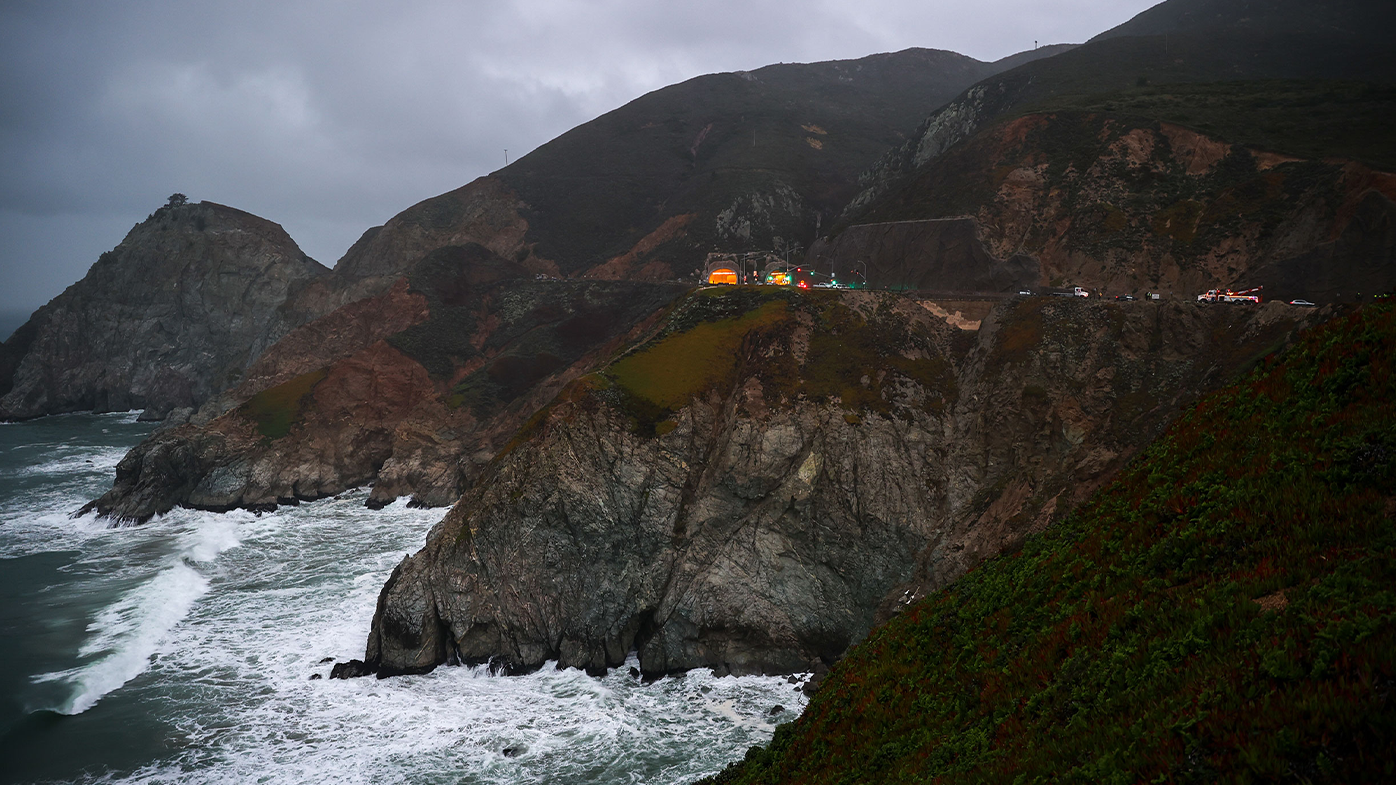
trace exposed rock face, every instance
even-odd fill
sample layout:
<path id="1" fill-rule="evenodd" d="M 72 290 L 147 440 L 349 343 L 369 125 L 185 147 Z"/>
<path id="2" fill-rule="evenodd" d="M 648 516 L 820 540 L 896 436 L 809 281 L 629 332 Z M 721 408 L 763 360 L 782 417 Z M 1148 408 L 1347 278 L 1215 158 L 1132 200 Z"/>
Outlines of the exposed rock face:
<path id="1" fill-rule="evenodd" d="M 1039 283 L 1040 270 L 1037 260 L 1021 253 L 1004 260 L 996 258 L 987 251 L 978 236 L 976 222 L 968 217 L 855 225 L 841 232 L 834 241 L 818 241 L 811 249 L 806 261 L 815 270 L 832 272 L 837 280 L 858 281 L 865 275 L 867 286 L 945 292 L 1004 292 Z"/>
<path id="2" fill-rule="evenodd" d="M 902 600 L 945 582 L 1046 524 L 1111 474 L 1179 405 L 1280 340 L 1293 328 L 1296 309 L 1208 310 L 1192 304 L 1109 304 L 1042 298 L 1004 304 L 976 332 L 957 329 L 915 300 L 871 293 L 759 294 L 739 291 L 690 295 L 649 342 L 574 384 L 516 438 L 430 534 L 425 548 L 399 565 L 381 594 L 364 661 L 381 675 L 427 671 L 451 657 L 521 672 L 550 661 L 595 672 L 619 665 L 634 650 L 649 675 L 707 665 L 723 673 L 803 671 L 831 661 Z"/>
<path id="3" fill-rule="evenodd" d="M 1081 285 L 1111 293 L 1160 291 L 1188 299 L 1214 286 L 1265 286 L 1268 298 L 1350 301 L 1356 292 L 1376 293 L 1396 284 L 1396 176 L 1357 163 L 1303 160 L 1254 151 L 1170 123 L 1116 118 L 1094 113 L 1029 114 L 987 129 L 930 163 L 868 210 L 876 224 L 848 227 L 823 253 L 846 264 L 850 258 L 862 259 L 889 283 L 947 280 L 962 280 L 995 269 L 991 259 L 1031 257 L 1038 264 L 1036 285 Z M 978 239 L 955 246 L 922 241 L 917 226 L 958 226 L 960 220 L 936 222 L 923 220 L 971 215 Z M 1016 265 L 1025 274 L 1031 264 Z"/>
<path id="4" fill-rule="evenodd" d="M 215 510 L 239 507 L 261 509 L 325 497 L 356 486 L 373 485 L 370 506 L 383 505 L 404 494 L 427 506 L 450 505 L 521 423 L 565 385 L 611 353 L 683 289 L 646 283 L 538 281 L 480 245 L 437 248 L 382 294 L 339 309 L 286 335 L 251 368 L 245 382 L 206 407 L 196 422 L 156 433 L 121 461 L 113 489 L 88 507 L 122 521 L 141 521 L 179 505 Z"/>
<path id="5" fill-rule="evenodd" d="M 279 225 L 229 207 L 205 202 L 163 207 L 129 233 L 122 243 L 99 259 L 84 278 L 36 312 L 5 346 L 8 367 L 0 367 L 0 419 L 20 419 L 65 412 L 146 409 L 149 418 L 161 419 L 173 409 L 197 407 L 228 384 L 236 383 L 253 360 L 287 329 L 277 314 L 293 286 L 328 272 L 304 254 Z"/>

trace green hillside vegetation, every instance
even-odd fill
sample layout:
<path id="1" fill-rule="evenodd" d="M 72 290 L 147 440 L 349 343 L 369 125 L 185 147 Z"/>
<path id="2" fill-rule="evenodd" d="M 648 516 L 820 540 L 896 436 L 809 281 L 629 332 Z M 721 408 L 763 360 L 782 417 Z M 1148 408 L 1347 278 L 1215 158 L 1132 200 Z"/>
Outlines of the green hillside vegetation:
<path id="1" fill-rule="evenodd" d="M 786 303 L 781 300 L 770 300 L 763 305 L 740 316 L 700 323 L 685 331 L 672 334 L 646 349 L 622 358 L 608 369 L 608 375 L 635 395 L 656 406 L 668 410 L 679 408 L 720 380 L 730 377 L 736 367 L 741 343 L 749 332 L 774 325 L 787 320 Z"/>
<path id="2" fill-rule="evenodd" d="M 279 439 L 289 434 L 292 427 L 299 418 L 306 399 L 313 391 L 316 385 L 328 375 L 328 369 L 323 368 L 296 377 L 281 384 L 262 391 L 248 399 L 240 408 L 241 413 L 253 420 L 262 436 L 272 440 Z"/>
<path id="3" fill-rule="evenodd" d="M 1088 503 L 1058 525 L 908 609 L 872 635 L 836 665 L 802 716 L 709 783 L 1082 782 L 1204 782 L 1217 781 L 1375 782 L 1396 779 L 1396 504 L 1396 308 L 1381 303 L 1306 333 L 1281 359 L 1269 358 L 1237 385 L 1203 399 Z"/>
<path id="4" fill-rule="evenodd" d="M 897 295 L 878 293 L 868 315 L 853 308 L 842 293 L 773 287 L 717 287 L 698 290 L 680 302 L 652 340 L 586 380 L 586 385 L 633 418 L 638 433 L 662 435 L 673 428 L 672 414 L 713 389 L 726 395 L 732 384 L 753 377 L 761 380 L 767 405 L 836 402 L 848 411 L 851 423 L 866 411 L 907 418 L 912 407 L 939 414 L 958 396 L 953 366 L 929 339 L 896 312 Z M 807 336 L 802 357 L 797 355 L 791 337 L 803 326 Z M 901 389 L 902 382 L 914 383 L 920 396 L 913 401 Z"/>

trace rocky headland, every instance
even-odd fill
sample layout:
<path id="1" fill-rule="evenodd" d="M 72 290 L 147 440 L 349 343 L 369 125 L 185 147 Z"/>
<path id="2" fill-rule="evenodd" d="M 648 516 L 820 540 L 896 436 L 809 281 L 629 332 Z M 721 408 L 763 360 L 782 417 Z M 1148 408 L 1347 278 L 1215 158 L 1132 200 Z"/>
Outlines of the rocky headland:
<path id="1" fill-rule="evenodd" d="M 779 673 L 820 669 L 865 635 L 876 621 L 1046 526 L 1106 480 L 1186 402 L 1286 340 L 1304 316 L 1280 303 L 1255 309 L 1207 309 L 1191 303 L 1094 303 L 1062 298 L 1031 298 L 1004 303 L 973 329 L 950 325 L 943 308 L 894 294 L 777 292 L 709 289 L 689 294 L 653 335 L 572 384 L 519 432 L 430 535 L 425 549 L 400 563 L 382 592 L 366 652 L 365 669 L 384 675 L 427 671 L 447 661 L 488 662 L 507 672 L 528 671 L 550 661 L 595 672 L 617 666 L 634 650 L 646 675 L 708 666 L 720 673 Z"/>
<path id="2" fill-rule="evenodd" d="M 244 382 L 207 406 L 198 421 L 158 432 L 121 460 L 113 489 L 88 507 L 120 521 L 139 522 L 179 505 L 203 509 L 263 509 L 331 496 L 353 487 L 372 485 L 370 505 L 379 506 L 406 494 L 422 505 L 449 506 L 523 421 L 567 383 L 593 368 L 683 290 L 677 286 L 645 283 L 536 280 L 517 265 L 476 244 L 435 249 L 380 294 L 340 308 L 289 333 L 252 366 Z"/>
<path id="3" fill-rule="evenodd" d="M 278 224 L 223 205 L 203 202 L 191 204 L 173 203 L 157 210 L 93 265 L 85 277 L 36 312 L 0 349 L 0 419 L 23 419 L 64 412 L 145 409 L 147 419 L 162 419 L 177 409 L 187 414 L 228 386 L 238 383 L 249 366 L 290 327 L 277 315 L 296 286 L 329 272 L 304 254 Z"/>

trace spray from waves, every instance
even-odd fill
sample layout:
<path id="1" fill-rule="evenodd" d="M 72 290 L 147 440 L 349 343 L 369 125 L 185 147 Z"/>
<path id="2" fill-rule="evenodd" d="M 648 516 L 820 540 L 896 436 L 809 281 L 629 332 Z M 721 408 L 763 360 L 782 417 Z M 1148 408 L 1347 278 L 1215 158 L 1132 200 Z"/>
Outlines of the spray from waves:
<path id="1" fill-rule="evenodd" d="M 65 445 L 54 448 L 45 448 L 48 457 L 12 471 L 11 475 L 15 477 L 38 477 L 51 478 L 55 476 L 96 473 L 101 472 L 105 478 L 111 473 L 129 450 L 123 447 L 99 449 L 83 446 L 69 446 Z M 14 449 L 23 450 L 27 446 Z"/>
<path id="2" fill-rule="evenodd" d="M 34 682 L 65 681 L 73 686 L 71 697 L 53 711 L 72 716 L 87 711 L 106 695 L 118 689 L 145 671 L 170 632 L 190 613 L 198 599 L 209 590 L 209 581 L 197 565 L 211 563 L 222 553 L 239 545 L 235 522 L 223 516 L 200 515 L 193 526 L 177 540 L 177 548 L 151 578 L 121 595 L 116 601 L 100 612 L 87 629 L 91 635 L 80 648 L 79 656 L 83 658 L 99 657 L 94 661 L 71 669 L 35 676 Z"/>

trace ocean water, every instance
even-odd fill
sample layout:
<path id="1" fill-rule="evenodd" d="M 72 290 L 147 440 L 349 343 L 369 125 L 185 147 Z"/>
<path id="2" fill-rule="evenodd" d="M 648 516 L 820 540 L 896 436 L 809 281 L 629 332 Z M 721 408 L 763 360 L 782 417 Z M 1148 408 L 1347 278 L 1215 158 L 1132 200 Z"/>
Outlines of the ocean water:
<path id="1" fill-rule="evenodd" d="M 152 429 L 129 414 L 56 416 L 28 423 L 0 425 L 0 783 L 684 783 L 719 770 L 804 707 L 803 695 L 784 678 L 715 678 L 705 670 L 642 685 L 621 668 L 601 679 L 550 667 L 524 677 L 492 676 L 484 668 L 443 667 L 428 675 L 387 679 L 328 680 L 328 659 L 360 657 L 379 588 L 402 555 L 416 550 L 443 510 L 410 510 L 401 502 L 377 513 L 364 507 L 365 491 L 260 515 L 179 510 L 141 527 L 112 528 L 91 516 L 72 518 L 69 514 L 108 488 L 119 458 Z"/>

